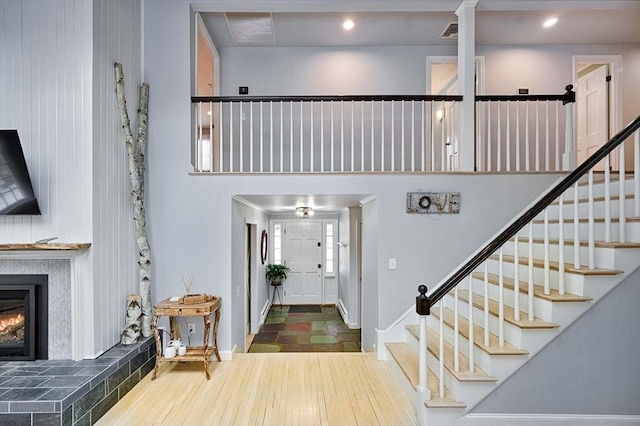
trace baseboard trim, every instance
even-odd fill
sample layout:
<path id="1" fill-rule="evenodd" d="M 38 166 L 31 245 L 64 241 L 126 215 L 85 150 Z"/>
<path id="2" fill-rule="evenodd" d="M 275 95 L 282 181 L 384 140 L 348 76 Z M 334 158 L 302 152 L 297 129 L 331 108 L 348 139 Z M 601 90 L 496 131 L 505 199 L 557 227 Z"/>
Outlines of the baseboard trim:
<path id="1" fill-rule="evenodd" d="M 561 426 L 576 426 L 586 424 L 592 425 L 613 426 L 621 425 L 626 426 L 633 424 L 640 425 L 640 416 L 632 415 L 594 415 L 572 414 L 501 414 L 479 413 L 472 413 L 460 418 L 459 423 L 464 424 L 478 426 L 500 425 L 537 426 Z"/>
<path id="2" fill-rule="evenodd" d="M 233 349 L 230 351 L 219 351 L 220 357 L 222 361 L 231 361 L 233 358 L 233 354 L 235 353 L 239 353 L 240 351 L 240 347 L 239 349 L 238 345 L 234 345 Z M 212 358 L 215 360 L 215 357 Z"/>

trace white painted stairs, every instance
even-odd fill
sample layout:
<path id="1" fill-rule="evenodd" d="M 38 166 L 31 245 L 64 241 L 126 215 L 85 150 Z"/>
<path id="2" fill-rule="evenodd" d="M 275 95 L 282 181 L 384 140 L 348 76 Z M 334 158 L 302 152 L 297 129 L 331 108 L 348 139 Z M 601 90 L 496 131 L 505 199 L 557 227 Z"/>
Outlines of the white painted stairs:
<path id="1" fill-rule="evenodd" d="M 419 337 L 418 316 L 413 307 L 389 329 L 379 333 L 378 348 L 380 358 L 389 360 L 403 388 L 414 401 L 421 424 L 436 425 L 450 425 L 459 423 L 468 412 L 532 357 L 640 266 L 640 217 L 635 217 L 633 177 L 625 179 L 626 243 L 604 243 L 604 182 L 598 182 L 593 185 L 595 221 L 595 269 L 586 267 L 589 258 L 587 238 L 588 199 L 584 176 L 579 187 L 579 246 L 580 268 L 575 268 L 573 187 L 565 192 L 563 209 L 564 227 L 564 276 L 565 294 L 559 293 L 559 205 L 557 201 L 548 208 L 548 246 L 545 250 L 545 227 L 542 214 L 518 233 L 517 262 L 514 256 L 516 249 L 515 237 L 504 246 L 501 266 L 498 253 L 457 286 L 457 301 L 453 290 L 432 309 L 428 321 L 428 385 L 432 399 L 424 400 L 424 393 L 418 392 Z M 618 218 L 620 196 L 611 196 L 612 210 L 612 239 L 618 240 Z M 500 270 L 503 274 L 504 322 L 503 328 L 504 346 L 499 343 Z M 528 319 L 529 301 L 528 297 L 530 252 L 533 262 L 531 272 L 534 281 L 533 320 Z M 470 312 L 473 320 L 473 345 L 469 344 L 469 322 Z M 619 182 L 614 179 L 610 185 L 612 194 L 618 194 Z M 515 265 L 518 265 L 519 289 L 515 291 Z M 489 326 L 489 345 L 485 347 L 485 323 Z M 444 397 L 439 397 L 439 380 L 444 380 Z M 469 351 L 473 351 L 474 371 L 469 368 Z M 545 274 L 551 287 L 547 295 L 544 290 Z M 440 353 L 445 354 L 441 377 L 439 363 Z M 456 345 L 459 352 L 458 367 L 455 366 L 454 356 Z M 548 271 L 545 272 L 544 252 L 548 252 Z M 485 281 L 489 309 L 485 314 Z M 470 284 L 473 292 L 471 312 L 469 304 Z M 516 303 L 520 312 L 519 320 L 514 319 Z M 532 226 L 533 239 L 530 243 L 528 226 Z M 440 333 L 444 336 L 441 351 Z"/>

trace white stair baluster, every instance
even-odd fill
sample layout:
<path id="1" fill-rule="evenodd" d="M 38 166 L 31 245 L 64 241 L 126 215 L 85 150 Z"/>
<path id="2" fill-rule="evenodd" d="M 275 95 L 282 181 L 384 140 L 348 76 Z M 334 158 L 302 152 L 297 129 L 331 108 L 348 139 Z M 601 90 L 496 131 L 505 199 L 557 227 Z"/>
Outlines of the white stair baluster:
<path id="1" fill-rule="evenodd" d="M 324 102 L 322 99 L 320 102 L 320 172 L 324 172 L 324 116 Z"/>
<path id="2" fill-rule="evenodd" d="M 244 102 L 240 101 L 239 106 L 239 161 L 239 171 L 242 173 L 244 170 L 244 162 L 243 158 L 244 154 L 243 131 L 242 115 L 244 114 L 243 109 L 243 103 Z"/>
<path id="3" fill-rule="evenodd" d="M 415 102 L 413 99 L 411 102 L 411 159 L 411 172 L 415 171 L 415 115 Z"/>
<path id="4" fill-rule="evenodd" d="M 525 124 L 525 171 L 530 171 L 530 147 L 529 124 L 529 113 L 530 103 L 528 102 L 526 103 Z"/>
<path id="5" fill-rule="evenodd" d="M 349 171 L 351 172 L 355 172 L 355 148 L 354 150 L 355 142 L 355 126 L 354 113 L 355 105 L 353 99 L 351 102 L 351 167 Z"/>
<path id="6" fill-rule="evenodd" d="M 498 315 L 498 330 L 499 346 L 504 347 L 505 338 L 504 333 L 504 283 L 503 260 L 503 250 L 502 246 L 499 250 L 499 295 L 498 306 L 499 310 Z M 517 258 L 515 261 L 516 268 L 518 264 Z"/>
<path id="7" fill-rule="evenodd" d="M 430 112 L 431 134 L 430 148 L 431 156 L 430 171 L 436 171 L 435 144 L 435 122 L 436 118 L 435 109 L 435 101 L 431 101 L 430 106 Z"/>
<path id="8" fill-rule="evenodd" d="M 219 172 L 223 172 L 223 156 L 224 152 L 223 147 L 223 111 L 223 103 L 219 103 L 219 159 Z"/>
<path id="9" fill-rule="evenodd" d="M 229 138 L 230 144 L 229 142 L 230 159 L 229 172 L 234 172 L 234 154 L 233 121 L 233 102 L 229 102 L 229 129 L 230 136 Z"/>
<path id="10" fill-rule="evenodd" d="M 484 346 L 489 348 L 490 344 L 489 321 L 489 290 L 488 267 L 488 263 L 486 260 L 484 263 Z"/>
<path id="11" fill-rule="evenodd" d="M 492 131 L 491 120 L 491 104 L 489 101 L 487 104 L 487 161 L 487 165 L 486 170 L 491 172 L 492 166 L 492 134 L 491 129 Z"/>
<path id="12" fill-rule="evenodd" d="M 594 206 L 593 183 L 593 169 L 591 169 L 588 174 L 588 269 L 595 269 L 595 227 Z"/>
<path id="13" fill-rule="evenodd" d="M 304 112 L 303 108 L 304 102 L 300 100 L 300 139 L 299 144 L 300 148 L 300 152 L 299 161 L 300 159 L 299 167 L 299 171 L 302 172 L 304 171 L 304 151 L 305 153 L 304 144 Z"/>
<path id="14" fill-rule="evenodd" d="M 605 225 L 605 242 L 611 242 L 612 240 L 611 232 L 612 228 L 611 213 L 611 193 L 610 188 L 611 184 L 610 173 L 610 155 L 605 156 L 605 168 L 604 172 L 605 176 L 605 183 L 604 187 L 605 195 L 604 205 L 605 209 L 604 215 Z M 619 202 L 623 202 L 622 198 Z"/>
<path id="15" fill-rule="evenodd" d="M 310 165 L 309 172 L 315 172 L 314 155 L 314 105 L 313 101 L 310 101 Z"/>
<path id="16" fill-rule="evenodd" d="M 273 166 L 274 154 L 273 150 L 274 148 L 274 143 L 273 122 L 273 102 L 269 100 L 270 112 L 270 151 L 269 172 L 274 172 L 274 164 Z"/>
<path id="17" fill-rule="evenodd" d="M 459 326 L 459 301 L 458 286 L 456 286 L 454 290 L 454 371 L 459 373 L 459 333 L 460 335 Z M 468 303 L 472 304 L 471 298 Z"/>
<path id="18" fill-rule="evenodd" d="M 549 100 L 546 100 L 545 103 L 545 156 L 545 171 L 550 171 L 550 148 L 549 125 Z"/>
<path id="19" fill-rule="evenodd" d="M 374 108 L 375 104 L 372 100 L 371 105 L 371 171 L 375 171 L 375 137 L 375 130 L 374 126 L 375 122 L 374 117 Z"/>
<path id="20" fill-rule="evenodd" d="M 334 101 L 332 100 L 330 101 L 331 110 L 330 108 L 331 113 L 330 130 L 331 134 L 330 141 L 330 171 L 333 172 L 334 170 L 334 146 L 335 142 L 334 131 Z"/>
<path id="21" fill-rule="evenodd" d="M 533 242 L 533 222 L 529 222 L 528 243 L 528 290 L 527 294 L 528 302 L 528 317 L 529 321 L 534 321 L 534 277 Z M 517 268 L 517 265 L 513 266 Z"/>
<path id="22" fill-rule="evenodd" d="M 361 156 L 360 161 L 361 161 L 360 166 L 360 170 L 362 173 L 365 169 L 365 158 L 364 154 L 365 148 L 364 150 L 365 139 L 364 124 L 365 104 L 363 99 L 361 102 L 361 135 L 360 152 Z"/>
<path id="23" fill-rule="evenodd" d="M 250 101 L 249 104 L 250 109 L 249 114 L 249 170 L 252 174 L 254 171 L 254 135 L 254 131 L 253 127 L 254 122 L 253 113 L 253 101 Z M 262 129 L 263 116 L 262 115 L 262 100 L 260 103 L 260 128 Z M 262 149 L 260 152 L 260 162 L 262 159 Z M 260 142 L 262 148 L 262 138 Z M 241 123 L 241 128 L 243 127 Z M 259 133 L 262 134 L 262 131 Z M 241 116 L 242 119 L 242 113 Z"/>
<path id="24" fill-rule="evenodd" d="M 640 130 L 637 130 L 634 135 L 634 217 L 640 217 Z"/>
<path id="25" fill-rule="evenodd" d="M 520 321 L 520 294 L 519 290 L 520 286 L 519 275 L 519 267 L 514 267 L 514 277 L 513 275 L 514 283 L 514 321 Z M 519 253 L 519 241 L 517 232 L 514 236 L 514 253 L 515 265 L 518 265 Z"/>
<path id="26" fill-rule="evenodd" d="M 625 189 L 625 177 L 626 172 L 625 159 L 625 148 L 623 143 L 618 147 L 619 157 L 619 242 L 624 243 L 626 242 L 626 207 L 624 202 L 626 198 Z"/>
<path id="27" fill-rule="evenodd" d="M 391 167 L 390 171 L 395 171 L 395 102 L 393 99 L 391 102 Z"/>
<path id="28" fill-rule="evenodd" d="M 405 171 L 405 102 L 403 99 L 401 102 L 401 171 Z"/>
<path id="29" fill-rule="evenodd" d="M 293 101 L 290 101 L 290 166 L 289 171 L 292 172 L 294 171 L 293 165 L 294 151 L 294 128 L 293 121 L 294 123 L 293 114 Z"/>
<path id="30" fill-rule="evenodd" d="M 443 301 L 442 298 L 439 302 L 439 315 L 440 319 L 439 330 L 439 397 L 444 399 L 444 318 Z"/>
<path id="31" fill-rule="evenodd" d="M 510 101 L 507 101 L 506 106 L 506 170 L 511 172 L 511 163 L 510 144 L 511 146 L 510 137 Z"/>
<path id="32" fill-rule="evenodd" d="M 260 147 L 259 151 L 260 153 L 259 157 L 260 165 L 260 172 L 263 172 L 264 164 L 264 128 L 263 124 L 264 120 L 263 109 L 263 101 L 260 101 L 259 106 L 260 104 Z M 253 150 L 251 150 L 251 168 L 253 168 Z M 253 126 L 251 121 L 251 132 L 253 135 Z M 253 107 L 251 107 L 251 117 L 253 114 Z M 253 145 L 253 141 L 251 144 Z"/>
<path id="33" fill-rule="evenodd" d="M 441 124 L 441 148 L 442 152 L 441 163 L 441 171 L 446 171 L 446 122 L 448 115 L 446 112 L 446 106 L 444 101 L 442 101 L 441 104 L 442 115 Z"/>
<path id="34" fill-rule="evenodd" d="M 558 247 L 559 253 L 558 257 L 559 269 L 558 273 L 559 277 L 558 288 L 560 296 L 565 294 L 565 270 L 564 239 L 564 218 L 563 214 L 564 208 L 564 194 L 561 194 L 559 198 L 559 218 Z"/>
<path id="35" fill-rule="evenodd" d="M 516 171 L 520 171 L 520 165 L 521 161 L 520 156 L 521 156 L 520 151 L 520 101 L 516 101 L 516 135 L 515 148 L 516 152 L 515 156 L 516 166 Z"/>
<path id="36" fill-rule="evenodd" d="M 562 170 L 560 148 L 560 123 L 559 118 L 560 102 L 556 100 L 555 105 L 555 170 L 558 171 Z"/>
<path id="37" fill-rule="evenodd" d="M 381 145 L 380 143 L 381 151 L 381 166 L 380 171 L 385 171 L 385 119 L 385 115 L 384 100 L 382 100 L 381 103 Z"/>
<path id="38" fill-rule="evenodd" d="M 581 266 L 580 255 L 580 244 L 579 221 L 579 193 L 578 195 L 579 185 L 577 181 L 574 186 L 574 196 L 573 200 L 574 202 L 574 215 L 573 219 L 574 229 L 574 268 L 579 270 Z"/>
<path id="39" fill-rule="evenodd" d="M 502 168 L 502 160 L 501 133 L 502 135 L 501 127 L 502 123 L 501 116 L 501 101 L 497 101 L 497 163 L 496 170 L 501 172 Z"/>
<path id="40" fill-rule="evenodd" d="M 215 165 L 214 160 L 215 156 L 214 155 L 214 130 L 213 102 L 209 102 L 209 110 L 211 118 L 209 121 L 210 148 L 210 171 L 213 172 L 214 170 Z"/>
<path id="41" fill-rule="evenodd" d="M 549 217 L 548 208 L 544 210 L 544 294 L 549 296 L 550 292 L 550 261 L 549 244 L 550 246 L 549 237 Z"/>
<path id="42" fill-rule="evenodd" d="M 468 313 L 469 335 L 468 341 L 469 345 L 468 357 L 469 367 L 469 372 L 473 373 L 475 369 L 474 360 L 474 331 L 473 327 L 474 323 L 473 318 L 473 304 L 469 303 L 468 307 L 469 309 Z M 469 274 L 469 293 L 471 300 L 473 297 L 473 279 L 472 274 Z"/>
<path id="43" fill-rule="evenodd" d="M 283 126 L 284 124 L 284 120 L 283 101 L 280 101 L 280 156 L 280 172 L 284 172 L 284 148 L 283 150 L 284 144 L 284 130 Z"/>

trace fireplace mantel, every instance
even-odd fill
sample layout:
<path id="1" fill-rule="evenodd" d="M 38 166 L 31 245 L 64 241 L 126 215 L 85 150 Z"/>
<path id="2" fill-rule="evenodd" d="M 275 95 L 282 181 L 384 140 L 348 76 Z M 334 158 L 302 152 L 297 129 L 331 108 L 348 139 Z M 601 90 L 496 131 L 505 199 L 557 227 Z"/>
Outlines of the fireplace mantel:
<path id="1" fill-rule="evenodd" d="M 23 251 L 46 250 L 60 251 L 79 250 L 83 250 L 90 247 L 92 243 L 12 243 L 8 244 L 0 244 L 0 251 Z"/>

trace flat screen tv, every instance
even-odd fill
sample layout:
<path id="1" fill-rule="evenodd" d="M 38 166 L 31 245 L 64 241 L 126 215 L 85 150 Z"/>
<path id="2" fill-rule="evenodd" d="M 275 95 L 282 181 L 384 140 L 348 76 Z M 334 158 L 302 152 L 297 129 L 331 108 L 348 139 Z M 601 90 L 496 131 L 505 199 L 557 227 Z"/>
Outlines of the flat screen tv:
<path id="1" fill-rule="evenodd" d="M 34 193 L 22 149 L 17 130 L 0 130 L 0 215 L 39 215 L 41 214 L 37 200 Z"/>

